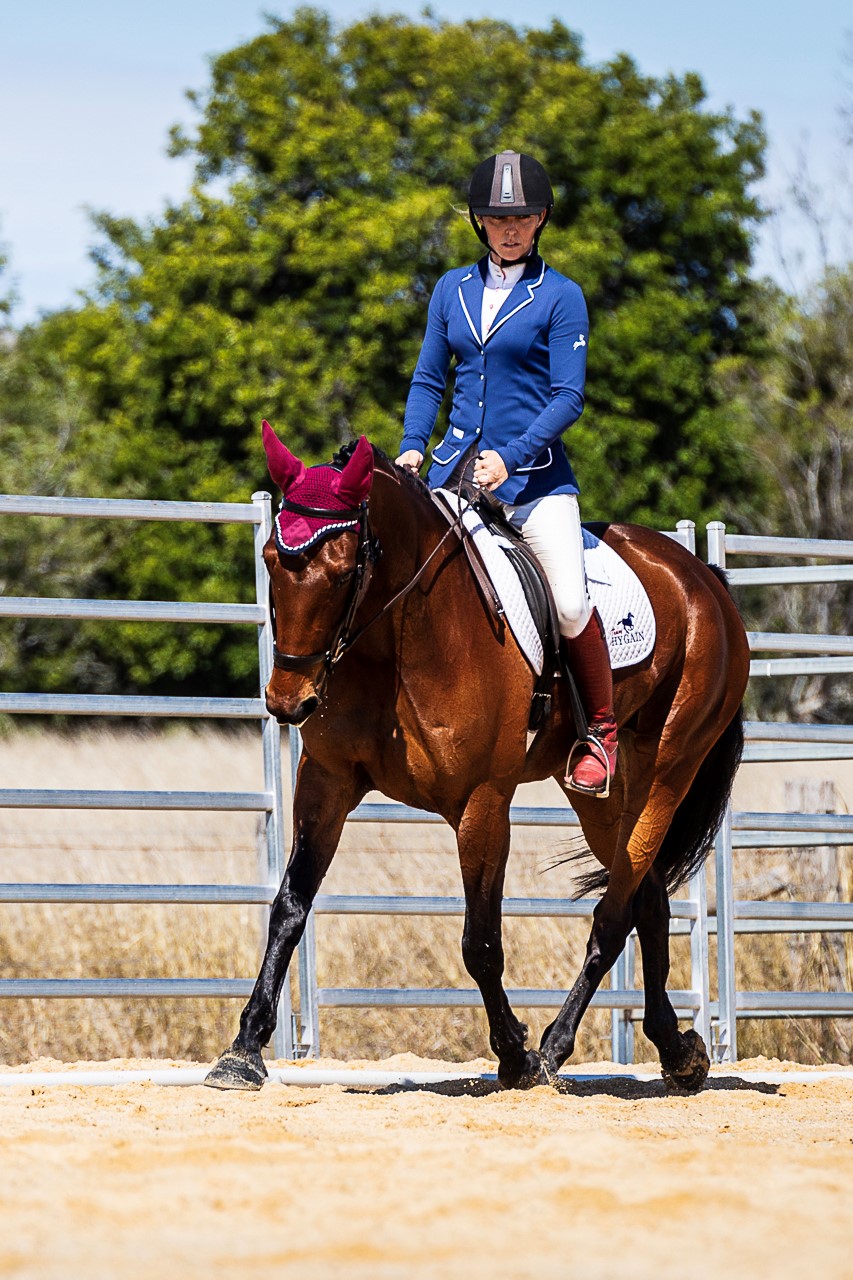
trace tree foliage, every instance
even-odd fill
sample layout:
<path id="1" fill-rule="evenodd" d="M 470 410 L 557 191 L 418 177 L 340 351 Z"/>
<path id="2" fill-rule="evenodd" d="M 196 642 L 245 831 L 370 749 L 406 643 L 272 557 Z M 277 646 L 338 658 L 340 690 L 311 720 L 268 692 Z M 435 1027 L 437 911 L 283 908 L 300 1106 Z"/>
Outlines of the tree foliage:
<path id="1" fill-rule="evenodd" d="M 251 529 L 245 526 L 196 529 L 188 526 L 7 515 L 0 517 L 0 594 L 87 598 L 246 599 L 252 594 Z M 233 689 L 235 678 L 251 692 L 255 663 L 253 635 L 228 635 L 217 628 L 107 622 L 79 623 L 48 619 L 0 619 L 0 677 L 5 690 L 129 692 L 151 688 L 174 693 L 190 678 L 206 687 Z M 53 496 L 148 496 L 143 483 L 122 486 L 124 440 L 93 419 L 80 373 L 56 345 L 45 342 L 44 326 L 10 334 L 0 349 L 0 492 Z M 143 439 L 137 447 L 150 450 L 149 442 Z"/>
<path id="2" fill-rule="evenodd" d="M 762 305 L 762 322 L 768 336 L 761 358 L 731 362 L 722 372 L 723 389 L 732 416 L 745 422 L 767 480 L 767 505 L 751 524 L 756 531 L 772 535 L 853 541 L 853 264 L 844 269 L 831 267 L 801 302 L 776 290 L 767 290 Z M 848 584 L 817 584 L 806 587 L 779 589 L 753 604 L 761 629 L 844 635 L 853 634 L 853 595 Z M 760 708 L 764 714 L 783 712 L 798 720 L 847 721 L 853 702 L 848 675 L 837 678 L 804 675 L 796 678 L 791 689 L 768 686 L 761 693 Z"/>
<path id="3" fill-rule="evenodd" d="M 266 482 L 258 440 L 258 420 L 269 416 L 295 451 L 313 462 L 361 431 L 392 454 L 396 451 L 408 381 L 416 359 L 431 289 L 444 269 L 479 257 L 480 246 L 459 210 L 474 164 L 507 146 L 532 152 L 544 163 L 555 185 L 557 207 L 542 244 L 548 262 L 581 282 L 591 310 L 588 408 L 567 443 L 583 489 L 585 516 L 667 523 L 687 514 L 699 521 L 749 505 L 757 491 L 747 414 L 730 423 L 718 394 L 717 367 L 754 351 L 749 268 L 752 230 L 759 212 L 749 186 L 761 174 L 763 139 L 758 120 L 708 110 L 698 76 L 650 79 L 625 55 L 599 67 L 586 64 L 577 37 L 556 20 L 545 30 L 521 30 L 490 20 L 459 23 L 374 16 L 337 31 L 323 12 L 302 8 L 288 21 L 271 20 L 265 33 L 213 60 L 209 88 L 195 96 L 197 129 L 172 132 L 172 153 L 193 156 L 196 176 L 186 199 L 146 225 L 100 213 L 97 287 L 83 305 L 44 320 L 26 339 L 29 359 L 60 369 L 97 425 L 85 487 L 132 496 L 243 500 Z M 114 536 L 105 564 L 105 575 L 131 596 L 193 595 L 243 599 L 251 582 L 247 547 L 225 530 L 153 540 L 142 528 L 130 540 Z M 215 682 L 249 671 L 252 641 L 210 638 L 192 645 L 124 641 L 136 684 L 160 687 L 177 676 Z"/>

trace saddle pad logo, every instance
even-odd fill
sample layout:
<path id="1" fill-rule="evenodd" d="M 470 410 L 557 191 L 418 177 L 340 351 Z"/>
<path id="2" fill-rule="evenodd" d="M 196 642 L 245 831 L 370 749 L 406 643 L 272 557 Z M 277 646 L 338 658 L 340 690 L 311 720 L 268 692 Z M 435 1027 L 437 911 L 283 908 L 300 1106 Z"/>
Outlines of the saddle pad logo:
<path id="1" fill-rule="evenodd" d="M 628 612 L 624 617 L 620 618 L 616 625 L 610 627 L 608 634 L 608 646 L 613 654 L 626 646 L 644 646 L 646 637 L 642 627 L 635 625 L 633 612 Z"/>

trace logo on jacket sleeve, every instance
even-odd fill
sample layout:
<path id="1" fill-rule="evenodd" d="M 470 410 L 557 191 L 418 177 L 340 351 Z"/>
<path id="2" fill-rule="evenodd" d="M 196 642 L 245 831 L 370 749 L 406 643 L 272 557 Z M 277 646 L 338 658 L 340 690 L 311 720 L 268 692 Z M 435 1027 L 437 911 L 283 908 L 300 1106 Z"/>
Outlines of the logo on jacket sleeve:
<path id="1" fill-rule="evenodd" d="M 573 343 L 573 350 L 576 350 L 580 347 L 586 347 L 586 342 L 584 334 L 580 333 L 578 336 L 578 340 Z"/>

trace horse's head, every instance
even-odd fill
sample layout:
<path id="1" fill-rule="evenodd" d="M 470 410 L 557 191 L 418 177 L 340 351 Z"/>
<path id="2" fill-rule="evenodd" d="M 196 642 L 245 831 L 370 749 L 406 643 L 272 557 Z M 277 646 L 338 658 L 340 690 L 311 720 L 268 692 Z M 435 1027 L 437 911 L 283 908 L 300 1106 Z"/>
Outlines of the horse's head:
<path id="1" fill-rule="evenodd" d="M 270 599 L 274 644 L 274 669 L 266 690 L 266 707 L 281 723 L 301 724 L 318 708 L 329 672 L 346 641 L 356 610 L 365 593 L 376 548 L 367 520 L 367 501 L 373 478 L 373 449 L 363 435 L 343 467 L 324 465 L 307 468 L 281 443 L 266 420 L 263 424 L 263 439 L 270 476 L 283 493 L 282 507 L 263 553 L 270 580 Z"/>

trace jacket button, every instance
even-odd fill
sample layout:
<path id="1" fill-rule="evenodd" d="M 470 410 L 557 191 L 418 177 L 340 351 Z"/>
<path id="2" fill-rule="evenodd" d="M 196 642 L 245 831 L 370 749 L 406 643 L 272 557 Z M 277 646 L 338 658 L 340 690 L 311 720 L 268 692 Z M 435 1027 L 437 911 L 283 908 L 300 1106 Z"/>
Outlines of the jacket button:
<path id="1" fill-rule="evenodd" d="M 479 407 L 483 407 L 483 402 L 479 400 L 478 405 Z"/>

